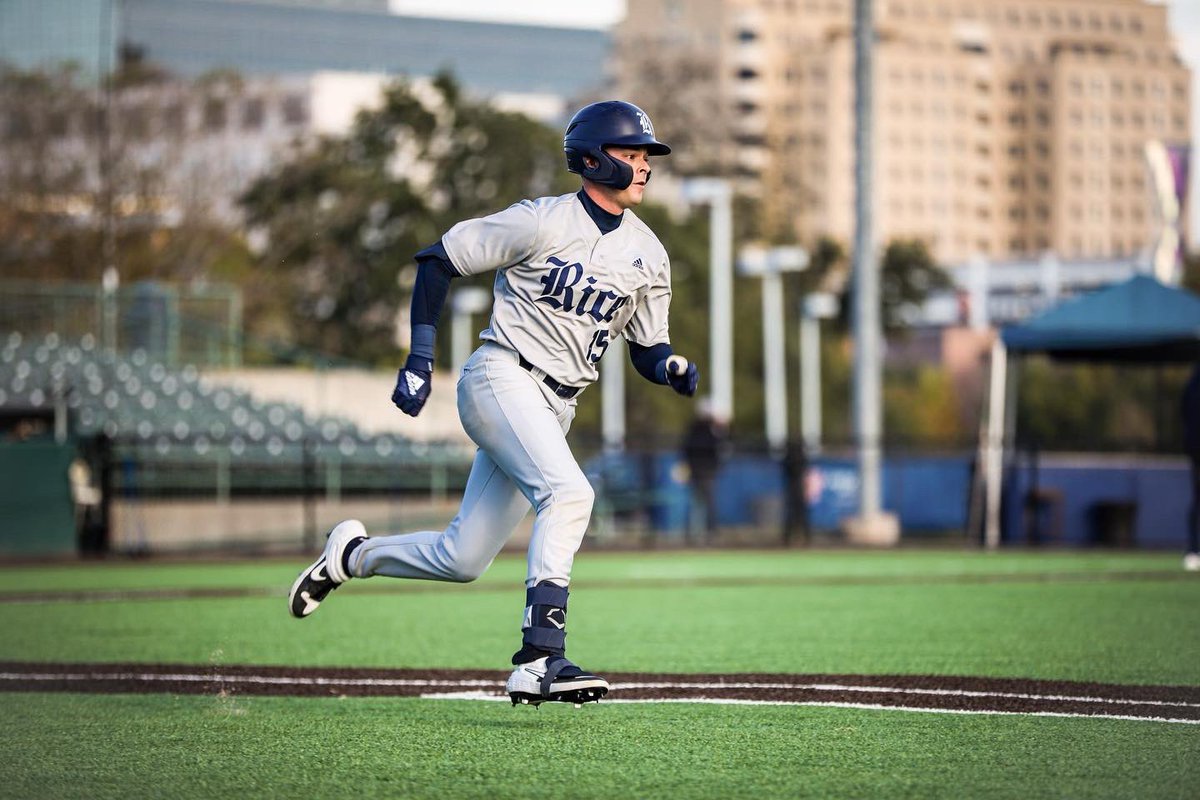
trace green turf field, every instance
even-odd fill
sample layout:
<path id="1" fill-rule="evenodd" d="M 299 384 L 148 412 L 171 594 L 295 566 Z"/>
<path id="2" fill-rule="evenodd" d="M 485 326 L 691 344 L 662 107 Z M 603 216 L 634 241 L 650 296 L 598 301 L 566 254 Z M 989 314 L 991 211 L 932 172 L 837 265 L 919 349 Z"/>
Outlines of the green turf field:
<path id="1" fill-rule="evenodd" d="M 506 703 L 384 698 L 311 699 L 221 696 L 36 694 L 0 693 L 0 797 L 520 797 L 550 794 L 586 797 L 1194 797 L 1200 784 L 1200 726 L 1101 719 L 945 714 L 786 706 L 605 704 L 585 707 L 510 708 Z M 1182 574 L 1177 555 L 1140 553 L 812 552 L 808 551 L 582 553 L 577 560 L 570 615 L 570 655 L 596 671 L 936 674 L 1200 686 L 1200 576 Z M 0 661 L 503 668 L 519 639 L 523 566 L 520 557 L 503 557 L 481 581 L 464 587 L 376 579 L 350 583 L 307 621 L 288 618 L 283 598 L 303 560 L 196 564 L 130 563 L 0 568 L 0 591 L 21 601 L 4 603 Z M 190 589 L 245 590 L 244 594 L 191 598 L 169 594 Z"/>

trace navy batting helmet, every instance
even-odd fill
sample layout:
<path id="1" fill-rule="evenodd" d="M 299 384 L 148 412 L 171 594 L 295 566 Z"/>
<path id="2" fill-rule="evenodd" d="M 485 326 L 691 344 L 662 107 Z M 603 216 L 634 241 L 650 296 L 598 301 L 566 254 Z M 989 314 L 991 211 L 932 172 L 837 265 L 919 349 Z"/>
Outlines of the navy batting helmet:
<path id="1" fill-rule="evenodd" d="M 589 105 L 578 111 L 569 122 L 564 135 L 564 148 L 568 170 L 596 183 L 623 189 L 629 186 L 633 178 L 632 167 L 603 152 L 604 146 L 644 146 L 650 155 L 665 155 L 671 153 L 670 146 L 656 140 L 651 122 L 647 114 L 635 105 L 621 101 L 604 101 Z M 596 167 L 588 167 L 584 156 L 592 156 L 597 162 Z"/>

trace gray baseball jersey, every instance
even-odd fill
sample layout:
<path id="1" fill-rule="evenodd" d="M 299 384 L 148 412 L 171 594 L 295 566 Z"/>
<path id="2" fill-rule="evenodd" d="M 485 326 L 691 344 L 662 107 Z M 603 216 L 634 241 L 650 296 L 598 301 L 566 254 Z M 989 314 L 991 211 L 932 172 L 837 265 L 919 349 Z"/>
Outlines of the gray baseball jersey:
<path id="1" fill-rule="evenodd" d="M 613 335 L 644 346 L 669 342 L 668 313 L 671 292 L 669 259 L 657 236 L 628 209 L 617 229 L 602 235 L 575 193 L 519 202 L 495 214 L 458 223 L 442 237 L 442 243 L 456 268 L 466 276 L 496 269 L 492 318 L 480 337 L 512 349 L 561 383 L 580 387 L 591 383 L 598 378 L 598 364 Z"/>

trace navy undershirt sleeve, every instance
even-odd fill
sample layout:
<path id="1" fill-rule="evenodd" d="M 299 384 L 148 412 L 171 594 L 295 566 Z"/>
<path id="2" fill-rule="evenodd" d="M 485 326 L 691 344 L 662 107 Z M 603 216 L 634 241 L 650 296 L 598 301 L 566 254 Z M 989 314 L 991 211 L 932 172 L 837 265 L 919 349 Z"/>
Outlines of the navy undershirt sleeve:
<path id="1" fill-rule="evenodd" d="M 438 242 L 418 252 L 415 257 L 418 263 L 418 269 L 411 306 L 411 325 L 428 325 L 436 327 L 448 292 L 451 280 L 461 275 L 454 266 L 440 240 Z"/>
<path id="2" fill-rule="evenodd" d="M 632 342 L 627 342 L 631 361 L 639 373 L 650 382 L 661 384 L 667 384 L 665 369 L 659 369 L 659 365 L 674 353 L 671 346 L 665 343 L 656 344 L 648 347 Z"/>

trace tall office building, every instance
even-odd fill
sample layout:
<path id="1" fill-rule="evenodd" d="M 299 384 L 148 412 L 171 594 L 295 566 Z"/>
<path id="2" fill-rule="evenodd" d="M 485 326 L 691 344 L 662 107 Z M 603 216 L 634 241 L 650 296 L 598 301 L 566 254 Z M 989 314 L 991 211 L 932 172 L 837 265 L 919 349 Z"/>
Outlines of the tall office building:
<path id="1" fill-rule="evenodd" d="M 1162 185 L 1156 185 L 1146 145 L 1157 142 L 1176 154 L 1191 141 L 1190 72 L 1172 41 L 1164 5 L 1135 0 L 875 0 L 877 36 L 874 104 L 876 168 L 872 195 L 880 241 L 907 235 L 924 238 L 944 263 L 979 255 L 991 259 L 1019 258 L 1052 249 L 1064 258 L 1130 257 L 1152 248 L 1161 233 Z M 663 139 L 677 146 L 673 168 L 731 176 L 743 191 L 762 197 L 766 233 L 794 230 L 807 242 L 824 233 L 848 241 L 852 238 L 854 169 L 853 0 L 629 0 L 627 16 L 616 32 L 614 65 L 622 93 L 647 107 Z"/>

